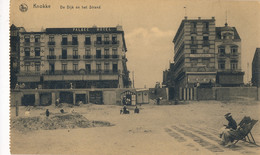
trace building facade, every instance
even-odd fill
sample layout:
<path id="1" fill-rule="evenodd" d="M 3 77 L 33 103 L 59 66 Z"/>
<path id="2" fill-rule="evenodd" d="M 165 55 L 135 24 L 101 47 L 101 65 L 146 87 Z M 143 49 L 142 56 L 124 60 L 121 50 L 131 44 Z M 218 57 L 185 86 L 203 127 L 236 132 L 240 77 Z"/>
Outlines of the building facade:
<path id="1" fill-rule="evenodd" d="M 95 26 L 88 28 L 46 28 L 46 30 L 39 32 L 20 32 L 20 70 L 18 75 L 18 82 L 22 88 L 35 89 L 35 88 L 50 89 L 64 89 L 71 88 L 75 89 L 80 88 L 127 88 L 131 86 L 131 82 L 129 78 L 129 72 L 126 63 L 127 62 L 126 55 L 127 50 L 124 37 L 124 32 L 121 26 L 114 27 L 100 28 Z"/>
<path id="2" fill-rule="evenodd" d="M 188 19 L 185 17 L 180 26 L 173 40 L 174 46 L 174 58 L 175 66 L 173 71 L 174 75 L 175 83 L 177 87 L 193 87 L 197 83 L 204 84 L 208 84 L 211 80 L 214 84 L 216 80 L 215 55 L 215 18 L 209 19 Z"/>
<path id="3" fill-rule="evenodd" d="M 260 87 L 260 48 L 256 48 L 256 49 L 252 63 L 252 81 L 251 79 L 253 86 L 255 86 Z"/>
<path id="4" fill-rule="evenodd" d="M 173 40 L 174 46 L 174 68 L 172 71 L 174 81 L 174 85 L 179 91 L 176 93 L 182 98 L 187 98 L 192 99 L 196 97 L 196 93 L 193 87 L 202 87 L 223 86 L 239 86 L 243 84 L 243 78 L 244 72 L 241 71 L 241 40 L 235 27 L 229 27 L 226 22 L 225 27 L 215 27 L 215 18 L 207 19 L 198 18 L 196 19 L 189 19 L 186 17 L 182 21 Z M 185 91 L 181 89 L 185 87 Z"/>
<path id="5" fill-rule="evenodd" d="M 16 26 L 12 24 L 10 27 L 10 88 L 13 89 L 14 89 L 16 84 L 17 84 L 17 75 L 15 75 L 19 73 L 19 67 L 20 49 L 20 39 L 19 32 L 23 32 L 26 30 L 22 27 L 16 27 Z"/>

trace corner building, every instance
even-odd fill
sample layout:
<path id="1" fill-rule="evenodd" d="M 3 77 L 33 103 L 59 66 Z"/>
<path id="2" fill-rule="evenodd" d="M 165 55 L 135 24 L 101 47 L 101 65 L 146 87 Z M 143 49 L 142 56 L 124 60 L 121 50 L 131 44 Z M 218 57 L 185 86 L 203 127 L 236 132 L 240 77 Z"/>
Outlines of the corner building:
<path id="1" fill-rule="evenodd" d="M 174 58 L 175 66 L 173 71 L 174 75 L 175 83 L 177 87 L 193 87 L 195 83 L 206 84 L 210 82 L 210 81 L 215 83 L 216 79 L 215 58 L 215 18 L 209 19 L 189 19 L 188 20 L 186 16 L 182 21 L 180 26 L 173 40 L 174 46 Z"/>
<path id="2" fill-rule="evenodd" d="M 241 69 L 241 40 L 235 27 L 230 27 L 227 23 L 222 27 L 215 27 L 215 18 L 207 19 L 202 19 L 199 17 L 196 19 L 189 19 L 186 17 L 182 21 L 173 40 L 174 46 L 174 62 L 173 77 L 175 85 L 175 90 L 180 99 L 188 100 L 192 100 L 197 97 L 194 87 L 210 87 L 215 86 L 230 87 L 243 85 L 243 79 L 244 73 Z"/>
<path id="3" fill-rule="evenodd" d="M 46 89 L 66 89 L 71 88 L 75 89 L 80 88 L 127 88 L 131 86 L 129 75 L 126 64 L 127 60 L 126 55 L 127 50 L 124 37 L 124 32 L 121 26 L 116 27 L 98 28 L 99 27 L 81 28 L 48 28 L 41 32 L 20 32 L 20 71 L 18 75 L 18 83 L 23 85 L 22 87 L 29 89 L 41 88 Z"/>

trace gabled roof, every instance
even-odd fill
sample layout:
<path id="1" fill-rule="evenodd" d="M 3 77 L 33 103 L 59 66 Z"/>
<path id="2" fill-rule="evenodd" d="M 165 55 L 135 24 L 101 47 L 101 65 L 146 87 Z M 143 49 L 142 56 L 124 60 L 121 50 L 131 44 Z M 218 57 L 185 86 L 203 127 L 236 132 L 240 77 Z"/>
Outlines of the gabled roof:
<path id="1" fill-rule="evenodd" d="M 226 27 L 216 27 L 216 39 L 221 39 L 221 32 L 226 29 L 224 28 Z M 234 33 L 234 39 L 239 39 L 240 40 L 241 39 L 235 27 L 229 27 L 233 29 Z"/>

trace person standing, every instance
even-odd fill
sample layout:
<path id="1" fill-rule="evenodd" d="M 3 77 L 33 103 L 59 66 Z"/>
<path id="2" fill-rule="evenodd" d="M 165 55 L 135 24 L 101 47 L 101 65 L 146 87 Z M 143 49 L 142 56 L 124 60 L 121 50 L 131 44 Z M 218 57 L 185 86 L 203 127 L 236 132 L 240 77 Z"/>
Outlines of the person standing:
<path id="1" fill-rule="evenodd" d="M 46 109 L 46 116 L 49 117 L 50 113 L 48 109 Z"/>

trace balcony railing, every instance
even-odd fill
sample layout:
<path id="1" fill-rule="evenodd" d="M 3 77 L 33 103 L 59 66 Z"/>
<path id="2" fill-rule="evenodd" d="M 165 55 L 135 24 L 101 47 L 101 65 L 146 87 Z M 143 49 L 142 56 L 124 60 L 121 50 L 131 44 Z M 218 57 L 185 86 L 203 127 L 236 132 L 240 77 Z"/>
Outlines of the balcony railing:
<path id="1" fill-rule="evenodd" d="M 30 46 L 30 42 L 24 42 L 23 45 L 26 46 Z"/>
<path id="2" fill-rule="evenodd" d="M 66 41 L 68 42 L 64 41 L 64 43 L 62 40 L 61 45 L 66 46 L 74 46 L 78 45 L 78 41 L 73 41 L 75 42 L 71 41 Z"/>
<path id="3" fill-rule="evenodd" d="M 70 59 L 76 60 L 80 59 L 80 55 L 61 55 L 60 54 L 59 59 L 66 59 L 64 60 L 68 59 L 66 60 L 72 60 Z"/>
<path id="4" fill-rule="evenodd" d="M 112 58 L 119 58 L 119 55 L 112 55 Z"/>
<path id="5" fill-rule="evenodd" d="M 60 70 L 50 71 L 50 70 L 45 72 L 44 75 L 98 75 L 102 74 L 107 75 L 113 75 L 118 74 L 118 70 L 93 70 L 89 71 L 85 69 L 80 69 L 82 70 Z"/>
<path id="6" fill-rule="evenodd" d="M 112 41 L 106 40 L 108 41 L 95 41 L 94 44 L 97 45 L 118 45 L 119 43 L 119 41 L 117 40 Z"/>
<path id="7" fill-rule="evenodd" d="M 50 41 L 49 40 L 48 45 L 55 45 L 55 42 L 54 41 Z"/>
<path id="8" fill-rule="evenodd" d="M 56 55 L 47 55 L 47 59 L 56 59 Z"/>
<path id="9" fill-rule="evenodd" d="M 85 41 L 84 44 L 87 45 L 91 45 L 91 42 L 89 42 Z"/>
<path id="10" fill-rule="evenodd" d="M 24 56 L 24 60 L 28 60 L 37 59 L 41 59 L 41 56 Z"/>
<path id="11" fill-rule="evenodd" d="M 83 58 L 86 59 L 91 59 L 92 57 L 92 55 L 83 55 Z"/>
<path id="12" fill-rule="evenodd" d="M 110 55 L 104 55 L 105 60 L 106 59 L 110 58 Z"/>

